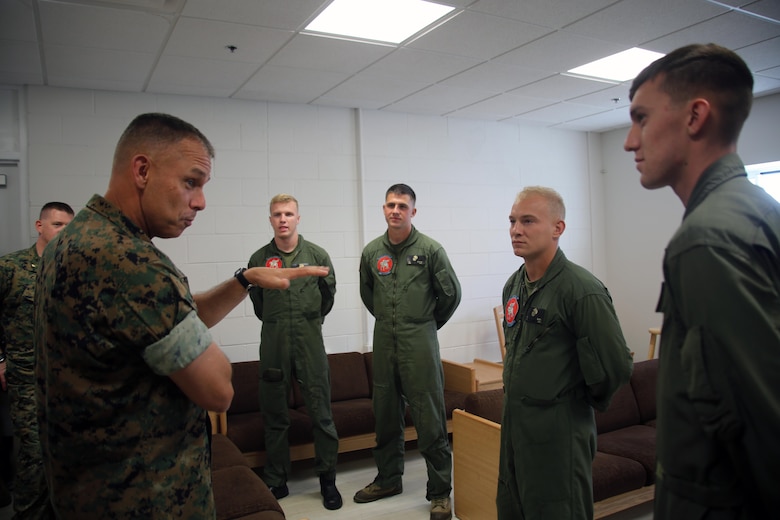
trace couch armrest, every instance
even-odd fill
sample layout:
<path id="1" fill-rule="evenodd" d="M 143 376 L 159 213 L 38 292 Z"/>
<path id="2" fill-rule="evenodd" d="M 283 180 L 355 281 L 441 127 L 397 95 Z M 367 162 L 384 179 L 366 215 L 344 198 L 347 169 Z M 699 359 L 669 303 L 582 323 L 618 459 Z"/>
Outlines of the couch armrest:
<path id="1" fill-rule="evenodd" d="M 496 501 L 500 445 L 500 425 L 457 408 L 453 413 L 453 459 L 455 515 L 461 520 L 478 520 L 497 517 Z"/>
<path id="2" fill-rule="evenodd" d="M 212 434 L 219 433 L 223 434 L 223 435 L 227 433 L 227 417 L 225 412 L 216 412 L 210 411 L 208 412 L 211 424 Z"/>
<path id="3" fill-rule="evenodd" d="M 471 366 L 443 359 L 442 362 L 445 380 L 444 385 L 445 389 L 468 394 L 477 390 L 476 370 Z"/>

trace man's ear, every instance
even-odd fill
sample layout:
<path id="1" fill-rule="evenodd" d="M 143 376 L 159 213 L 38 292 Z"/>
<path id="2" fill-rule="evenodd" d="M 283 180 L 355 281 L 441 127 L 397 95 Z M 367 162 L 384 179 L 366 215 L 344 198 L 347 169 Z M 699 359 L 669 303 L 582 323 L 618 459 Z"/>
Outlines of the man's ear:
<path id="1" fill-rule="evenodd" d="M 554 229 L 554 233 L 553 237 L 557 239 L 558 238 L 562 235 L 565 229 L 566 225 L 564 220 L 559 220 L 555 225 Z"/>
<path id="2" fill-rule="evenodd" d="M 703 98 L 696 98 L 689 102 L 688 121 L 687 127 L 689 136 L 698 136 L 710 123 L 712 116 L 712 108 L 709 101 Z"/>
<path id="3" fill-rule="evenodd" d="M 147 185 L 150 166 L 150 162 L 151 162 L 147 156 L 138 154 L 132 158 L 132 171 L 134 184 L 140 189 L 144 189 Z"/>

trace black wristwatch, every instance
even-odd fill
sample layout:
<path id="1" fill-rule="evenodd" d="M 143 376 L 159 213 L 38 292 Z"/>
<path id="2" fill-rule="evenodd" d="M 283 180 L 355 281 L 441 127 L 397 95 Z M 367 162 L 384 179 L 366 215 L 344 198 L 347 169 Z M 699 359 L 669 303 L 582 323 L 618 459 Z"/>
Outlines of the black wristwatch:
<path id="1" fill-rule="evenodd" d="M 239 282 L 248 292 L 253 286 L 245 276 L 244 273 L 248 268 L 239 268 L 234 274 L 234 276 Z"/>

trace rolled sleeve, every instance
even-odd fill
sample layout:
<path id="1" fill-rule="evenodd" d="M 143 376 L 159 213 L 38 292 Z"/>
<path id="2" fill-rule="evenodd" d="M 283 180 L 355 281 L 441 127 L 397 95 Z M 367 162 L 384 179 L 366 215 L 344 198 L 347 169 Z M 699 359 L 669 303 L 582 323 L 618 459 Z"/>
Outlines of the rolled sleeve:
<path id="1" fill-rule="evenodd" d="M 192 311 L 170 331 L 170 333 L 158 341 L 148 346 L 143 353 L 144 360 L 153 371 L 160 375 L 168 375 L 186 367 L 206 350 L 213 341 L 210 331 L 200 319 L 195 311 Z"/>

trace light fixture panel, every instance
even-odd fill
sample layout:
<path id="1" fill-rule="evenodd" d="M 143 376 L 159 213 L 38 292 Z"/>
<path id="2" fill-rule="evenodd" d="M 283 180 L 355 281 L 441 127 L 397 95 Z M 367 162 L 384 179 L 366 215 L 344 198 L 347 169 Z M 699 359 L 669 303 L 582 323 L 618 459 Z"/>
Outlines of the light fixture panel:
<path id="1" fill-rule="evenodd" d="M 398 44 L 441 18 L 456 8 L 421 0 L 335 0 L 305 28 L 306 31 L 339 37 Z"/>

